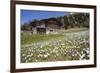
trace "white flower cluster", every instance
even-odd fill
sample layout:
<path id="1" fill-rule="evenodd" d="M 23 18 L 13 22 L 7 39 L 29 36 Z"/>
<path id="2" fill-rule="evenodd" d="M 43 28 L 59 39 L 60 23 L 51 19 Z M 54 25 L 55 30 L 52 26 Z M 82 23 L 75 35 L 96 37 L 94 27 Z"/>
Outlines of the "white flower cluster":
<path id="1" fill-rule="evenodd" d="M 65 34 L 66 36 L 66 38 L 63 38 L 50 41 L 42 42 L 35 43 L 31 45 L 23 46 L 21 48 L 21 62 L 28 62 L 26 63 L 31 62 L 35 62 L 50 61 L 58 61 L 67 60 L 65 61 L 72 60 L 81 60 L 86 59 L 86 60 L 90 58 L 89 55 L 90 55 L 89 40 L 88 35 L 83 35 L 87 33 L 86 32 L 80 33 L 79 32 L 74 34 L 68 33 L 70 34 Z"/>

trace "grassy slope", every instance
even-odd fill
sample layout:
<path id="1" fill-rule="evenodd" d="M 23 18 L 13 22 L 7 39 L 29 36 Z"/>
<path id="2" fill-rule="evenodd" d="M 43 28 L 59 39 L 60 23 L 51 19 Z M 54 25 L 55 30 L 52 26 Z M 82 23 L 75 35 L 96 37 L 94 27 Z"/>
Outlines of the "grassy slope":
<path id="1" fill-rule="evenodd" d="M 67 33 L 78 32 L 88 30 L 88 28 L 72 28 L 68 29 L 61 32 Z"/>
<path id="2" fill-rule="evenodd" d="M 47 35 L 43 34 L 39 35 L 40 34 L 34 35 L 30 35 L 30 34 L 26 32 L 26 33 L 21 34 L 21 44 L 29 44 L 38 42 L 51 40 L 55 39 L 64 38 L 64 35 L 58 34 L 53 34 Z M 63 33 L 67 33 L 76 32 L 87 30 L 87 28 L 74 28 L 70 29 L 62 31 Z"/>
<path id="3" fill-rule="evenodd" d="M 21 58 L 22 60 L 20 61 L 24 62 L 28 62 L 26 63 L 31 62 L 40 62 L 55 61 L 66 61 L 71 60 L 73 59 L 71 55 L 68 53 L 66 53 L 67 50 L 67 52 L 75 46 L 77 46 L 80 48 L 76 48 L 78 52 L 81 52 L 83 47 L 84 48 L 85 48 L 84 45 L 80 45 L 80 42 L 82 42 L 84 38 L 88 38 L 88 36 L 83 34 L 83 33 L 79 31 L 84 31 L 88 29 L 82 28 L 78 28 L 80 29 L 73 28 L 75 29 L 70 29 L 65 31 L 70 35 L 65 36 L 65 35 L 58 34 L 54 35 L 30 35 L 27 33 L 22 34 L 21 38 L 22 44 L 22 45 L 27 44 L 39 42 L 46 42 L 54 40 L 53 41 L 53 42 L 52 42 L 48 45 L 43 46 L 45 47 L 39 48 L 35 48 L 36 45 L 26 46 L 28 47 L 22 47 L 21 49 L 21 57 L 23 58 Z M 62 43 L 58 45 L 54 45 L 54 43 L 52 43 L 56 41 L 57 39 L 57 41 L 62 40 L 61 42 Z M 80 33 L 76 34 L 73 36 L 74 35 L 69 33 L 73 32 L 71 33 L 75 32 L 79 32 Z M 47 55 L 49 54 L 49 56 L 45 58 L 44 56 Z M 24 58 L 22 55 L 24 54 L 25 56 Z M 27 57 L 26 61 L 25 58 L 26 56 Z M 63 47 L 61 44 L 64 44 Z M 80 58 L 78 57 L 77 57 L 78 59 Z M 82 33 L 83 35 L 80 34 Z M 34 51 L 36 52 L 31 52 Z M 30 59 L 32 60 L 27 60 Z M 56 49 L 57 48 L 59 49 Z M 43 52 L 40 52 L 41 51 Z"/>

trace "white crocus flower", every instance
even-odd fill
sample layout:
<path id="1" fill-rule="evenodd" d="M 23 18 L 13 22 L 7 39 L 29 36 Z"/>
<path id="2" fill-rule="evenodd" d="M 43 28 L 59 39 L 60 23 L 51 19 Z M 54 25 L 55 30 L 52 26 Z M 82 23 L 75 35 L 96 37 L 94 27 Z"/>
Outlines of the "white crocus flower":
<path id="1" fill-rule="evenodd" d="M 22 54 L 22 56 L 25 56 L 25 54 Z"/>
<path id="2" fill-rule="evenodd" d="M 44 55 L 44 58 L 47 58 L 48 56 L 49 55 Z"/>

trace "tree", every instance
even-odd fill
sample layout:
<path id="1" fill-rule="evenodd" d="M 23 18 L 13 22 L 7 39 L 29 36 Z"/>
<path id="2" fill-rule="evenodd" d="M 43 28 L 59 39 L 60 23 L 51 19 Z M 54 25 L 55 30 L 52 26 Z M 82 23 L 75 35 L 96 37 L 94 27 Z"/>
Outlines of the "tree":
<path id="1" fill-rule="evenodd" d="M 64 16 L 64 28 L 67 29 L 68 29 L 69 24 L 68 19 L 68 17 L 66 16 Z"/>
<path id="2" fill-rule="evenodd" d="M 38 20 L 35 19 L 29 23 L 32 27 L 35 27 L 38 21 Z"/>

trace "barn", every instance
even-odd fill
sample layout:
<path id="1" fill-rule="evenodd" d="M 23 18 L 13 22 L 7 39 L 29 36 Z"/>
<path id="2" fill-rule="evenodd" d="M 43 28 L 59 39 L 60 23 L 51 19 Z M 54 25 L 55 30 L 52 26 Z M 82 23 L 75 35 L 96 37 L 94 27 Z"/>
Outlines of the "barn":
<path id="1" fill-rule="evenodd" d="M 62 23 L 58 20 L 55 18 L 48 18 L 50 19 L 45 19 L 41 20 L 36 23 L 35 27 L 32 28 L 33 32 L 33 34 L 58 34 L 58 32 L 62 27 Z"/>

